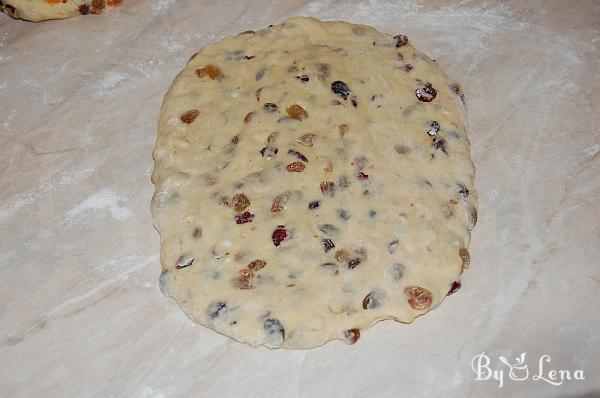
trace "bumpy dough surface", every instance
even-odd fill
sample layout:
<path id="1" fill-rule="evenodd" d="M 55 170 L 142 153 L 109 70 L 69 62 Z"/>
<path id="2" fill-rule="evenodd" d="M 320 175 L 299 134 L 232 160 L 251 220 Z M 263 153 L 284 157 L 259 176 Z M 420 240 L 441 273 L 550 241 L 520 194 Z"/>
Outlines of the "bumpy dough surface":
<path id="1" fill-rule="evenodd" d="M 67 18 L 78 15 L 95 14 L 99 14 L 107 7 L 115 6 L 123 2 L 121 0 L 0 0 L 0 9 L 12 17 L 17 19 L 21 19 L 36 22 L 46 20 Z"/>
<path id="2" fill-rule="evenodd" d="M 164 99 L 159 124 L 153 178 L 156 188 L 151 207 L 155 224 L 161 236 L 161 290 L 175 299 L 192 320 L 251 346 L 310 348 L 338 338 L 354 344 L 362 331 L 378 321 L 391 318 L 406 323 L 440 304 L 450 291 L 457 290 L 462 270 L 468 266 L 468 242 L 477 217 L 473 165 L 463 119 L 460 86 L 449 79 L 434 62 L 413 48 L 403 35 L 392 37 L 367 26 L 338 22 L 323 22 L 310 18 L 292 18 L 277 26 L 238 35 L 204 47 L 179 74 Z"/>

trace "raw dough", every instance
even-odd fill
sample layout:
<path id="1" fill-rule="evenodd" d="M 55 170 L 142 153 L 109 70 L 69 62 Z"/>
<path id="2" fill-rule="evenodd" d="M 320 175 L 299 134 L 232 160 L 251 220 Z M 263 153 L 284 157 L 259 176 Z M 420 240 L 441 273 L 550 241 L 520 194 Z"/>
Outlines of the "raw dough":
<path id="1" fill-rule="evenodd" d="M 76 15 L 97 14 L 101 13 L 104 8 L 119 5 L 123 0 L 0 0 L 0 9 L 12 17 L 35 22 L 52 19 L 58 19 L 71 17 Z"/>
<path id="2" fill-rule="evenodd" d="M 473 165 L 463 119 L 460 86 L 445 75 L 435 63 L 412 47 L 403 35 L 391 37 L 367 26 L 338 22 L 322 22 L 312 18 L 294 18 L 258 32 L 246 32 L 205 47 L 191 59 L 167 93 L 161 110 L 152 179 L 157 187 L 151 205 L 155 225 L 161 236 L 161 289 L 198 323 L 253 346 L 308 348 L 339 338 L 353 344 L 363 331 L 381 319 L 392 319 L 407 323 L 436 306 L 450 293 L 460 288 L 459 276 L 469 263 L 468 245 L 477 214 Z"/>

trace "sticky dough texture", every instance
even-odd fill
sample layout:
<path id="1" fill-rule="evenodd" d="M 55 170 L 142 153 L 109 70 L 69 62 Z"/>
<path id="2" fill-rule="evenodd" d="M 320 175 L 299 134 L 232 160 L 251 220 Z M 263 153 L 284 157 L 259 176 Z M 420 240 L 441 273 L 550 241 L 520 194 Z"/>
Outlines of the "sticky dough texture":
<path id="1" fill-rule="evenodd" d="M 156 187 L 151 207 L 155 225 L 161 236 L 161 288 L 196 322 L 252 346 L 310 348 L 338 338 L 354 343 L 362 330 L 385 318 L 407 323 L 441 303 L 468 264 L 468 245 L 477 214 L 474 176 L 459 87 L 431 60 L 401 39 L 377 32 L 371 27 L 340 22 L 322 22 L 312 18 L 294 18 L 259 32 L 247 32 L 204 47 L 176 78 L 163 101 L 154 156 L 155 167 L 152 179 Z M 333 93 L 332 82 L 344 81 L 351 93 Z M 274 198 L 282 193 L 286 200 L 280 211 L 272 212 Z M 276 247 L 273 237 L 278 225 L 288 236 Z M 418 99 L 429 92 L 427 83 L 438 92 L 429 103 Z M 287 171 L 292 162 L 304 164 L 302 172 Z M 285 111 L 294 105 L 300 106 L 307 115 Z M 264 267 L 252 272 L 254 259 L 265 261 Z M 323 239 L 328 239 L 336 246 L 326 252 Z M 332 190 L 321 190 L 322 182 L 333 182 Z M 308 208 L 313 201 L 320 201 L 317 208 Z M 312 133 L 312 147 L 305 137 Z"/>

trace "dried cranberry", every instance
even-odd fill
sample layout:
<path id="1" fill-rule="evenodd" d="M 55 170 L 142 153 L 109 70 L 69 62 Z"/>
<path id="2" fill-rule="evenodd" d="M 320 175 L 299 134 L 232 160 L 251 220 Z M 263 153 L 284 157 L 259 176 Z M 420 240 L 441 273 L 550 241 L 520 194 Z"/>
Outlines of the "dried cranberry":
<path id="1" fill-rule="evenodd" d="M 268 113 L 274 113 L 278 111 L 278 107 L 276 104 L 272 103 L 265 103 L 263 106 L 264 111 Z"/>
<path id="2" fill-rule="evenodd" d="M 415 90 L 415 94 L 418 100 L 419 100 L 423 102 L 430 102 L 437 97 L 437 90 L 432 87 L 431 83 L 426 82 L 428 83 L 422 84 Z"/>
<path id="3" fill-rule="evenodd" d="M 90 13 L 89 5 L 85 4 L 83 4 L 79 6 L 78 9 L 81 15 L 86 15 Z"/>
<path id="4" fill-rule="evenodd" d="M 317 200 L 309 202 L 308 207 L 310 210 L 315 209 L 319 207 L 320 205 L 320 201 Z"/>
<path id="5" fill-rule="evenodd" d="M 360 329 L 356 328 L 352 328 L 354 329 L 349 329 L 344 332 L 344 340 L 346 343 L 351 345 L 356 343 L 360 337 Z"/>
<path id="6" fill-rule="evenodd" d="M 322 242 L 323 247 L 325 252 L 328 252 L 334 248 L 335 248 L 335 245 L 333 241 L 329 239 L 323 239 Z"/>
<path id="7" fill-rule="evenodd" d="M 356 96 L 352 96 L 351 99 L 351 103 L 354 108 L 357 108 L 359 103 L 358 102 L 358 101 Z"/>
<path id="8" fill-rule="evenodd" d="M 236 214 L 235 218 L 236 224 L 242 224 L 250 222 L 252 222 L 254 216 L 255 215 L 247 211 L 245 211 L 245 212 L 237 214 Z"/>
<path id="9" fill-rule="evenodd" d="M 288 153 L 289 154 L 305 162 L 308 162 L 308 160 L 305 155 L 304 155 L 300 152 L 289 148 Z"/>
<path id="10" fill-rule="evenodd" d="M 462 285 L 460 281 L 454 281 L 451 286 L 450 290 L 448 291 L 447 295 L 450 295 L 454 293 L 460 289 Z"/>
<path id="11" fill-rule="evenodd" d="M 281 225 L 276 228 L 272 234 L 272 240 L 274 244 L 276 247 L 280 245 L 282 241 L 286 240 L 288 238 L 288 234 L 287 231 L 283 225 Z"/>
<path id="12" fill-rule="evenodd" d="M 331 84 L 331 89 L 335 94 L 339 96 L 345 100 L 347 100 L 348 96 L 350 95 L 351 91 L 347 84 L 342 81 L 339 80 L 335 81 Z"/>
<path id="13" fill-rule="evenodd" d="M 404 35 L 400 34 L 392 37 L 396 40 L 395 47 L 397 48 L 401 47 L 407 44 L 408 43 L 408 39 L 406 35 Z"/>

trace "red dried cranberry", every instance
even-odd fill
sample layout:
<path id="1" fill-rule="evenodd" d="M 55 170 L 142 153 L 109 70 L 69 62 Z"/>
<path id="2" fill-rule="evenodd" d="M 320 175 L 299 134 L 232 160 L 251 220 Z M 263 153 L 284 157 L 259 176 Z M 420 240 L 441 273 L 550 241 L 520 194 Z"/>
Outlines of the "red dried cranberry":
<path id="1" fill-rule="evenodd" d="M 286 240 L 288 236 L 287 230 L 286 230 L 284 225 L 279 225 L 274 231 L 272 234 L 272 240 L 274 244 L 276 247 L 280 245 L 282 241 Z"/>
<path id="2" fill-rule="evenodd" d="M 434 138 L 433 142 L 432 143 L 432 147 L 437 150 L 440 150 L 446 154 L 448 154 L 447 150 L 447 146 L 446 141 L 442 138 Z"/>
<path id="3" fill-rule="evenodd" d="M 450 295 L 454 293 L 460 289 L 462 285 L 460 281 L 454 281 L 452 285 L 451 286 L 450 290 L 448 291 L 447 295 Z"/>
<path id="4" fill-rule="evenodd" d="M 357 178 L 360 180 L 365 181 L 369 179 L 369 175 L 364 173 L 365 172 L 358 172 L 357 174 Z"/>
<path id="5" fill-rule="evenodd" d="M 347 343 L 352 345 L 356 343 L 360 337 L 360 329 L 356 328 L 352 328 L 354 329 L 349 329 L 344 332 L 344 339 Z"/>
<path id="6" fill-rule="evenodd" d="M 415 90 L 415 94 L 418 100 L 419 100 L 423 102 L 430 102 L 437 97 L 437 90 L 432 87 L 431 83 L 426 82 L 428 83 L 422 84 Z"/>
<path id="7" fill-rule="evenodd" d="M 393 36 L 393 37 L 396 41 L 395 47 L 398 48 L 403 46 L 407 44 L 408 43 L 408 39 L 406 35 L 404 35 L 400 34 L 400 35 Z"/>

